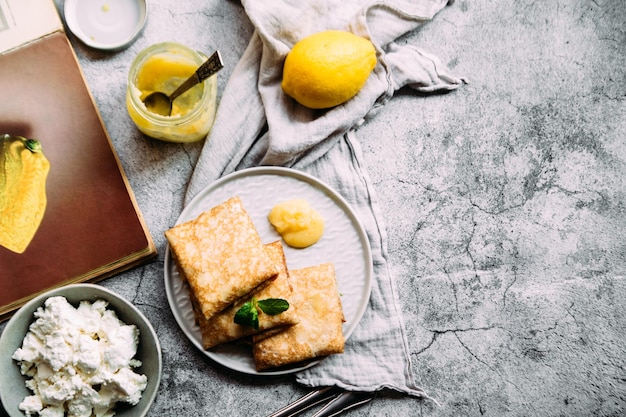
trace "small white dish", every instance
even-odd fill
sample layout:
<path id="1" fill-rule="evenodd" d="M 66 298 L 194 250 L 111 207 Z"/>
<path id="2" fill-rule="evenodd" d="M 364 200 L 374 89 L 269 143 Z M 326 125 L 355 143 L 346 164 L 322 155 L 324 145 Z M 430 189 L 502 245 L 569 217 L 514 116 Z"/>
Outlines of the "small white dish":
<path id="1" fill-rule="evenodd" d="M 12 358 L 14 352 L 19 348 L 34 319 L 33 313 L 44 304 L 45 300 L 53 296 L 64 296 L 68 302 L 76 307 L 81 301 L 86 300 L 91 302 L 102 299 L 109 303 L 108 308 L 114 310 L 120 320 L 127 324 L 135 324 L 140 332 L 138 348 L 135 358 L 141 361 L 143 365 L 135 370 L 147 376 L 147 386 L 139 403 L 135 407 L 120 402 L 116 408 L 116 417 L 142 417 L 146 416 L 156 396 L 159 387 L 162 369 L 162 360 L 160 344 L 157 335 L 148 320 L 133 304 L 111 291 L 101 286 L 93 284 L 74 284 L 51 290 L 38 296 L 27 303 L 16 312 L 9 321 L 0 337 L 0 398 L 6 411 L 10 417 L 24 417 L 25 415 L 18 407 L 25 397 L 33 394 L 25 386 L 26 377 L 20 374 L 19 365 Z"/>
<path id="2" fill-rule="evenodd" d="M 64 6 L 65 21 L 71 32 L 85 44 L 95 49 L 113 51 L 126 48 L 140 35 L 146 23 L 147 17 L 147 5 L 146 0 L 98 0 L 94 1 L 76 0 L 66 0 Z"/>

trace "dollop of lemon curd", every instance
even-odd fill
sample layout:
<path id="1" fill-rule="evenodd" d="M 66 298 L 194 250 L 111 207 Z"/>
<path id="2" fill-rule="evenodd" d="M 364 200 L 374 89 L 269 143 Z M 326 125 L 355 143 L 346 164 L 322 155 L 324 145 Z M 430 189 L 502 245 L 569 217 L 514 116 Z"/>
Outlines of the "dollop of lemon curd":
<path id="1" fill-rule="evenodd" d="M 287 245 L 296 248 L 305 248 L 314 244 L 322 237 L 324 230 L 324 218 L 303 199 L 293 199 L 279 203 L 273 207 L 268 216 L 268 220 L 281 236 Z"/>
<path id="2" fill-rule="evenodd" d="M 191 60 L 179 54 L 171 53 L 162 53 L 153 56 L 147 59 L 139 71 L 136 78 L 135 87 L 139 92 L 141 101 L 151 93 L 156 91 L 168 94 L 172 92 L 196 71 L 198 64 Z M 201 99 L 203 92 L 203 84 L 198 84 L 190 89 L 174 100 L 172 108 L 171 117 L 182 116 L 194 108 Z"/>

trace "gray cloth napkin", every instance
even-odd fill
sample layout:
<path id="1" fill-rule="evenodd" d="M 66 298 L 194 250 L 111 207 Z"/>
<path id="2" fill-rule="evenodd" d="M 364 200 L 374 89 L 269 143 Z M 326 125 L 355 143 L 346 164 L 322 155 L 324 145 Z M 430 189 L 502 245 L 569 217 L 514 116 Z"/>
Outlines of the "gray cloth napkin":
<path id="1" fill-rule="evenodd" d="M 463 83 L 462 79 L 451 76 L 437 58 L 409 45 L 399 46 L 394 40 L 428 21 L 447 4 L 447 0 L 341 0 L 242 0 L 242 4 L 255 29 L 252 39 L 226 85 L 214 123 L 189 184 L 185 199 L 187 204 L 201 189 L 222 176 L 244 168 L 261 165 L 287 166 L 313 175 L 332 187 L 348 201 L 363 223 L 371 244 L 375 276 L 369 305 L 359 325 L 347 342 L 344 353 L 328 357 L 318 365 L 295 375 L 298 382 L 310 387 L 337 386 L 348 390 L 373 391 L 388 388 L 418 397 L 427 397 L 425 391 L 416 386 L 411 367 L 403 321 L 393 279 L 388 269 L 386 232 L 370 180 L 363 166 L 361 148 L 355 137 L 359 125 L 383 106 L 399 88 L 407 86 L 421 92 L 453 90 Z M 296 42 L 309 34 L 328 29 L 347 30 L 371 40 L 377 48 L 378 64 L 359 94 L 347 103 L 325 111 L 306 109 L 284 94 L 280 86 L 284 58 Z"/>

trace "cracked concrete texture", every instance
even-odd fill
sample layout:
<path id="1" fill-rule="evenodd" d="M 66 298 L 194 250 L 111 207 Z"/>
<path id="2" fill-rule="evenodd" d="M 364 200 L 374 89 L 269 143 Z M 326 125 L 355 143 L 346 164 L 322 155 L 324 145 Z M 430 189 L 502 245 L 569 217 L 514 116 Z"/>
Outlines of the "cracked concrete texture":
<path id="1" fill-rule="evenodd" d="M 413 218 L 398 217 L 395 211 L 386 211 L 391 258 L 405 312 L 413 364 L 419 375 L 419 382 L 441 402 L 441 408 L 422 403 L 419 415 L 614 416 L 626 414 L 626 349 L 624 341 L 626 314 L 623 300 L 626 295 L 626 184 L 626 91 L 624 86 L 625 14 L 618 2 L 498 2 L 457 2 L 443 11 L 425 31 L 407 36 L 406 41 L 444 55 L 444 60 L 456 73 L 468 77 L 470 83 L 452 94 L 423 98 L 406 93 L 398 95 L 385 109 L 385 114 L 360 130 L 372 172 L 382 204 L 400 207 L 399 213 L 414 212 Z M 389 119 L 396 127 L 389 132 Z"/>
<path id="2" fill-rule="evenodd" d="M 621 0 L 539 2 L 528 0 L 457 0 L 418 31 L 397 40 L 436 54 L 457 75 L 467 77 L 468 84 L 449 94 L 426 96 L 403 90 L 357 131 L 387 228 L 390 263 L 405 320 L 411 360 L 419 384 L 439 402 L 421 401 L 386 392 L 364 407 L 346 412 L 345 416 L 618 416 L 626 414 L 626 143 L 626 70 L 626 11 Z M 207 52 L 220 47 L 227 65 L 220 75 L 220 95 L 253 30 L 237 1 L 153 0 L 145 33 L 128 49 L 114 54 L 91 51 L 71 37 L 97 103 L 159 251 L 158 261 L 101 282 L 134 302 L 153 323 L 163 346 L 164 372 L 159 394 L 149 415 L 266 415 L 306 392 L 289 377 L 260 380 L 219 368 L 188 343 L 170 313 L 163 285 L 164 231 L 175 222 L 182 207 L 182 196 L 202 144 L 169 144 L 147 139 L 136 132 L 123 107 L 126 72 L 138 50 L 158 41 L 174 40 Z"/>

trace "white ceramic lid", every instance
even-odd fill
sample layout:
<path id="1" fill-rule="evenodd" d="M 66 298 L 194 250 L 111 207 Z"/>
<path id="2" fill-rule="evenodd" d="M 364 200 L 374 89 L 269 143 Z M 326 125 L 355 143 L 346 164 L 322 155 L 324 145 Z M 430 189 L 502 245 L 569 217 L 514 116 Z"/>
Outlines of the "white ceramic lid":
<path id="1" fill-rule="evenodd" d="M 147 17 L 147 6 L 145 0 L 65 0 L 64 12 L 67 25 L 73 34 L 88 46 L 102 50 L 120 50 L 130 45 L 139 35 L 144 28 Z"/>

